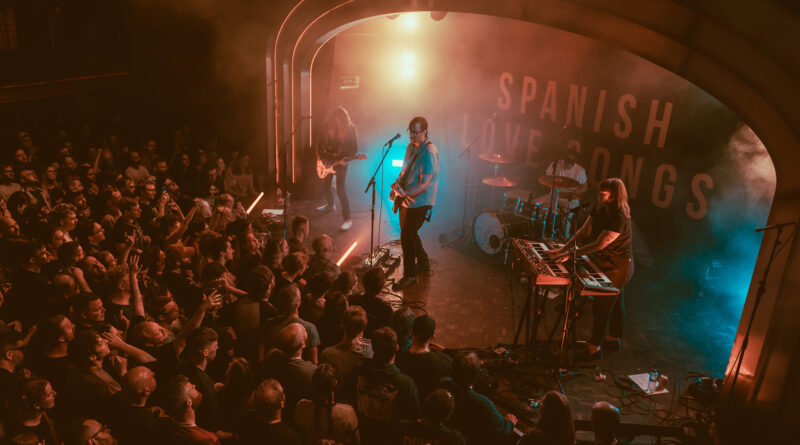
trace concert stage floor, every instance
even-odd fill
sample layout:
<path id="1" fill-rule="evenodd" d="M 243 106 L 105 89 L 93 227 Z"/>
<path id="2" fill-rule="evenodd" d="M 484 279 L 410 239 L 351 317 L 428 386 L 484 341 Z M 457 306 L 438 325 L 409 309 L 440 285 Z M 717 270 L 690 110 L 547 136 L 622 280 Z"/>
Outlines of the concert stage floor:
<path id="1" fill-rule="evenodd" d="M 638 266 L 625 294 L 626 318 L 623 351 L 606 355 L 604 359 L 578 369 L 581 375 L 563 379 L 563 389 L 571 402 L 575 419 L 589 420 L 591 403 L 603 399 L 621 408 L 623 423 L 676 426 L 681 418 L 687 416 L 687 409 L 679 398 L 685 388 L 701 374 L 713 377 L 722 377 L 729 356 L 740 315 L 725 298 L 708 292 L 701 298 L 689 291 L 680 291 L 660 282 L 652 268 Z M 460 218 L 454 223 L 434 214 L 433 222 L 424 226 L 420 232 L 432 262 L 433 275 L 400 295 L 417 313 L 428 312 L 437 322 L 436 342 L 451 348 L 491 348 L 512 343 L 516 324 L 525 298 L 525 290 L 518 283 L 510 293 L 510 280 L 501 256 L 489 257 L 472 244 L 440 246 L 439 236 L 460 225 Z M 521 420 L 519 428 L 527 432 L 538 417 L 537 411 L 526 407 L 528 399 L 541 397 L 548 390 L 559 389 L 558 379 L 547 373 L 547 363 L 510 365 L 506 362 L 489 366 L 490 377 L 497 379 L 493 398 L 501 408 L 511 409 Z M 323 232 L 334 237 L 338 257 L 355 241 L 359 243 L 354 255 L 367 254 L 369 243 L 369 207 L 356 204 L 353 210 L 354 228 L 347 232 L 339 232 L 340 215 L 332 213 L 320 214 L 314 210 L 319 201 L 298 201 L 289 215 L 305 214 L 311 220 L 311 238 Z M 614 383 L 614 378 L 646 372 L 656 369 L 670 378 L 669 393 L 652 396 L 632 396 Z M 383 244 L 400 238 L 395 215 L 381 222 L 381 240 Z M 583 316 L 577 323 L 577 339 L 587 339 L 592 325 L 591 311 L 588 304 Z M 557 299 L 548 301 L 544 323 L 551 328 L 558 316 Z M 592 380 L 597 366 L 604 371 L 608 379 L 604 382 Z M 521 348 L 511 348 L 513 357 L 522 358 Z M 400 305 L 401 297 L 388 295 L 386 299 Z M 399 279 L 401 271 L 399 267 L 392 276 Z M 674 397 L 677 382 L 682 392 Z M 399 244 L 390 248 L 399 253 Z M 649 443 L 640 438 L 634 443 Z"/>

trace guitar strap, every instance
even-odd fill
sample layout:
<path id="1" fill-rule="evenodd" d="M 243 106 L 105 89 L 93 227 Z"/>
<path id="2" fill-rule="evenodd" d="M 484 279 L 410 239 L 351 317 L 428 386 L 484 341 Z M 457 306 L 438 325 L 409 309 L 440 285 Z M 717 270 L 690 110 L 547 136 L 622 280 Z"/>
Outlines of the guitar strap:
<path id="1" fill-rule="evenodd" d="M 406 170 L 403 174 L 401 178 L 401 183 L 405 188 L 407 178 L 412 170 L 415 166 L 415 163 L 421 154 L 424 147 L 431 141 L 427 140 L 424 144 L 421 145 L 412 158 L 411 162 L 408 165 Z"/>

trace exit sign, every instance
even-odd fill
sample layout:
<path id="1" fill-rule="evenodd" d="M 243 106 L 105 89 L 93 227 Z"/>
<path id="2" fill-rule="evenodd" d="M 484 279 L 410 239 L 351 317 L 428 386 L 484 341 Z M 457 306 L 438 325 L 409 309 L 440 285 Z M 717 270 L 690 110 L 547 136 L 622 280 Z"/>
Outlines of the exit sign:
<path id="1" fill-rule="evenodd" d="M 339 86 L 341 90 L 348 89 L 359 89 L 360 76 L 339 76 Z"/>

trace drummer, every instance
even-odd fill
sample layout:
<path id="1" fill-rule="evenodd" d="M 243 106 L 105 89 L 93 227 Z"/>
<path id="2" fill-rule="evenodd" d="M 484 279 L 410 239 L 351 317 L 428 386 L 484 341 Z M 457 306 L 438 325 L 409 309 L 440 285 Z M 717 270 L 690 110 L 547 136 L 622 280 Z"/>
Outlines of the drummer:
<path id="1" fill-rule="evenodd" d="M 577 163 L 577 157 L 579 152 L 580 146 L 578 141 L 573 140 L 565 150 L 563 158 L 558 161 L 555 166 L 556 170 L 555 172 L 556 176 L 569 178 L 574 180 L 578 183 L 578 187 L 568 188 L 561 188 L 558 190 L 559 194 L 558 209 L 576 209 L 580 204 L 578 196 L 586 191 L 588 186 L 587 177 L 585 169 Z M 538 197 L 534 201 L 546 207 L 550 207 L 551 203 L 551 194 L 549 193 Z M 545 175 L 542 179 L 551 178 L 553 174 L 553 164 L 551 163 L 548 168 Z"/>

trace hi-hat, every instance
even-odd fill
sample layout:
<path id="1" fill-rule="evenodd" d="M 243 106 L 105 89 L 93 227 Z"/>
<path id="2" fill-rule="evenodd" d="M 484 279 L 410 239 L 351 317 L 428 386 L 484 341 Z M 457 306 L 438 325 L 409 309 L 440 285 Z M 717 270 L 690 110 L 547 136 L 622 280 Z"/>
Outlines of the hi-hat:
<path id="1" fill-rule="evenodd" d="M 494 187 L 512 187 L 521 183 L 521 180 L 503 177 L 504 176 L 490 176 L 482 179 L 482 182 L 487 185 Z"/>
<path id="2" fill-rule="evenodd" d="M 550 188 L 555 187 L 561 189 L 571 189 L 579 187 L 580 185 L 577 181 L 571 178 L 563 176 L 556 176 L 546 175 L 538 178 L 538 182 L 542 185 Z"/>
<path id="3" fill-rule="evenodd" d="M 479 158 L 486 161 L 497 164 L 510 164 L 514 162 L 511 158 L 498 153 L 480 153 Z"/>

